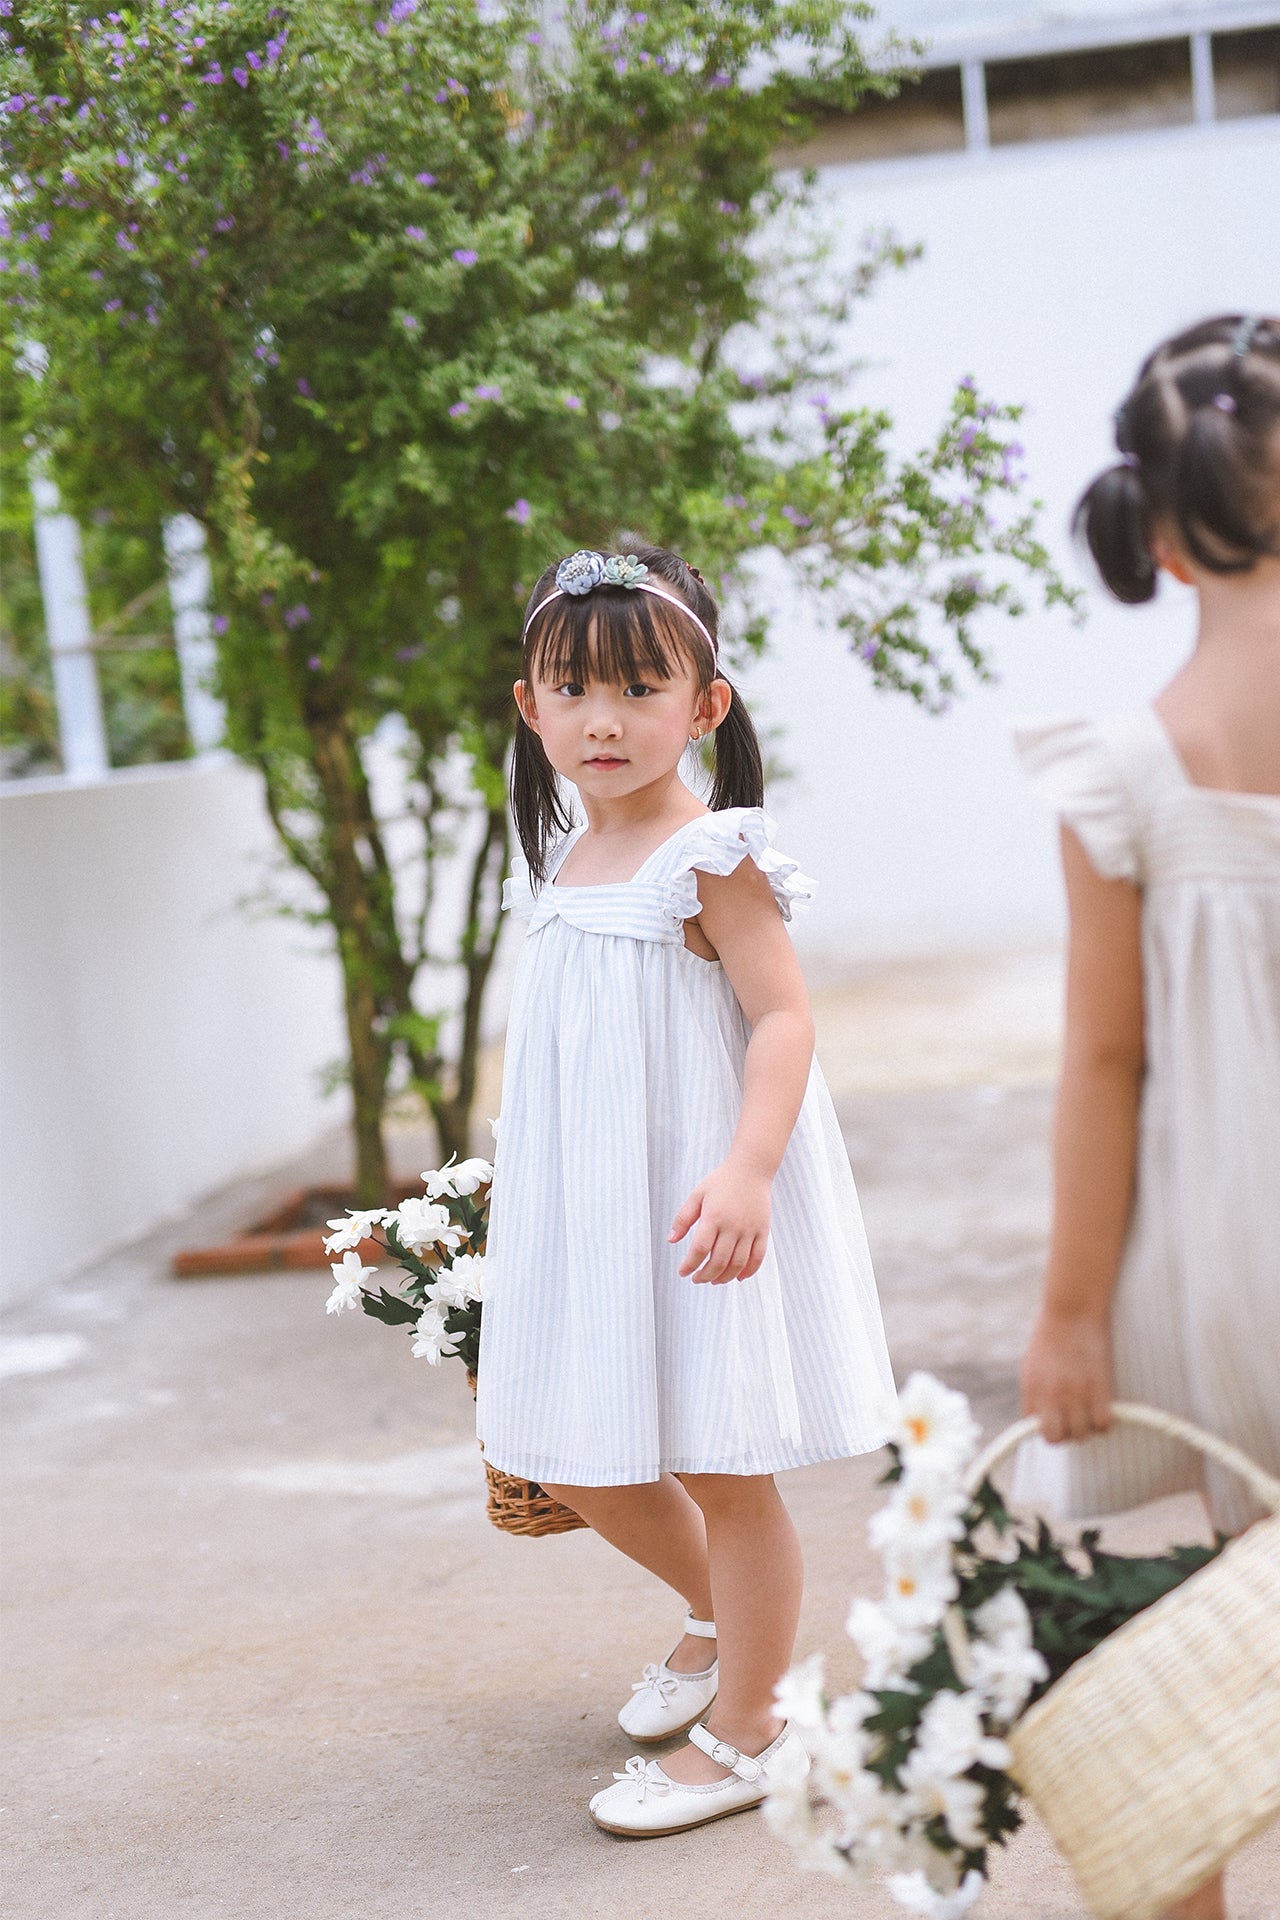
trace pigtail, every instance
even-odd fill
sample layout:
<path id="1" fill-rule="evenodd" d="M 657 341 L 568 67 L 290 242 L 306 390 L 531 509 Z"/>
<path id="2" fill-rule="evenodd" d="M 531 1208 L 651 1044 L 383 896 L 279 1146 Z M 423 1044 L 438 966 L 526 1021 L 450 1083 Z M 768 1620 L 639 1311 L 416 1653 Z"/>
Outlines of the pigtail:
<path id="1" fill-rule="evenodd" d="M 715 812 L 728 808 L 762 806 L 764 799 L 764 774 L 759 739 L 745 702 L 739 692 L 731 686 L 730 708 L 713 737 L 713 783 L 709 804 Z"/>
<path id="2" fill-rule="evenodd" d="M 510 805 L 518 837 L 535 886 L 545 881 L 548 852 L 557 839 L 573 827 L 558 780 L 536 733 L 518 715 L 510 765 L 509 782 Z"/>
<path id="3" fill-rule="evenodd" d="M 1073 530 L 1084 537 L 1107 589 L 1125 604 L 1141 604 L 1154 598 L 1157 582 L 1157 570 L 1151 549 L 1149 511 L 1144 487 L 1135 466 L 1120 463 L 1100 473 L 1080 498 L 1073 517 Z"/>
<path id="4" fill-rule="evenodd" d="M 1155 528 L 1166 529 L 1197 564 L 1217 574 L 1247 573 L 1262 556 L 1280 554 L 1276 430 L 1280 422 L 1280 321 L 1262 316 L 1222 315 L 1202 322 L 1160 345 L 1142 364 L 1137 381 L 1116 415 L 1116 439 L 1123 461 L 1097 477 L 1078 502 L 1072 525 L 1085 539 L 1107 587 L 1121 601 L 1137 605 L 1155 596 L 1158 574 L 1150 544 Z"/>

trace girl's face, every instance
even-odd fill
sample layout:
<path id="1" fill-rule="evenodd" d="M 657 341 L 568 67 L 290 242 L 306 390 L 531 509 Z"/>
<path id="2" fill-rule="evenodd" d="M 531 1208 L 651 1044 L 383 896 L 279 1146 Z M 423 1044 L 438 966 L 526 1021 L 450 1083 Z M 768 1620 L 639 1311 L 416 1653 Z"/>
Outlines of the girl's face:
<path id="1" fill-rule="evenodd" d="M 539 736 L 552 767 L 589 798 L 605 801 L 629 797 L 673 774 L 688 744 L 718 724 L 729 704 L 728 684 L 717 679 L 701 694 L 685 659 L 675 658 L 669 679 L 652 675 L 624 686 L 592 677 L 584 683 L 539 678 L 517 682 L 514 691 L 523 719 Z"/>

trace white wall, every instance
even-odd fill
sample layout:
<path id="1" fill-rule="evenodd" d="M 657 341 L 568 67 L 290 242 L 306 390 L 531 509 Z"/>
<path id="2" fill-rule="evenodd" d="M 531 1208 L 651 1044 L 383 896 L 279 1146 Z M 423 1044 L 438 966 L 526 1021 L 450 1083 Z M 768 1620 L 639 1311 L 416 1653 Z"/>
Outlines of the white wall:
<path id="1" fill-rule="evenodd" d="M 1078 579 L 1088 578 L 1065 533 L 1076 495 L 1110 456 L 1110 417 L 1146 351 L 1175 329 L 1218 310 L 1276 310 L 1280 289 L 1280 192 L 1280 118 L 1106 140 L 1004 149 L 993 154 L 824 169 L 820 189 L 851 257 L 867 229 L 889 225 L 927 248 L 923 262 L 886 279 L 857 316 L 854 348 L 871 363 L 854 389 L 858 399 L 890 407 L 910 444 L 926 438 L 941 419 L 954 381 L 970 372 L 988 394 L 1028 406 L 1022 429 L 1034 492 L 1045 499 L 1043 530 L 1059 561 Z M 812 912 L 796 925 L 799 944 L 816 967 L 870 957 L 1051 940 L 1061 924 L 1053 830 L 1028 796 L 1006 741 L 1013 713 L 1090 712 L 1144 701 L 1162 685 L 1193 638 L 1193 600 L 1167 583 L 1152 609 L 1124 610 L 1091 589 L 1089 624 L 1078 632 L 1061 612 L 986 625 L 1002 684 L 968 693 L 945 718 L 928 719 L 899 697 L 873 694 L 864 671 L 804 608 L 782 606 L 771 657 L 743 677 L 759 718 L 784 728 L 782 755 L 798 775 L 770 795 L 788 844 L 823 883 Z"/>
<path id="2" fill-rule="evenodd" d="M 0 925 L 0 1190 L 5 1217 L 0 1297 L 14 1298 L 145 1230 L 213 1187 L 297 1151 L 342 1116 L 338 1103 L 321 1101 L 316 1070 L 343 1052 L 337 970 L 317 932 L 278 918 L 249 918 L 236 903 L 260 889 L 274 844 L 255 775 L 220 755 L 211 759 L 118 772 L 90 785 L 39 779 L 0 788 L 0 838 L 6 907 Z"/>

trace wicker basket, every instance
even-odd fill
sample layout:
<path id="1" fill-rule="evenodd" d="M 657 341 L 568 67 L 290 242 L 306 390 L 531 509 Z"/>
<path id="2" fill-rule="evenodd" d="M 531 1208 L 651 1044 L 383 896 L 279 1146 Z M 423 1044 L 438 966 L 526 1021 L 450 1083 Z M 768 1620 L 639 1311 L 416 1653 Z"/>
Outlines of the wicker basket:
<path id="1" fill-rule="evenodd" d="M 1209 1564 L 1108 1637 L 1075 1665 L 1017 1722 L 1010 1735 L 1014 1776 L 1031 1798 L 1070 1865 L 1095 1920 L 1148 1920 L 1210 1878 L 1236 1850 L 1280 1813 L 1280 1483 L 1235 1448 L 1183 1420 L 1140 1405 L 1115 1403 L 1113 1417 L 1179 1438 L 1237 1472 L 1274 1517 L 1258 1523 Z M 1033 1417 L 1018 1422 L 994 1441 L 970 1470 L 971 1488 L 1040 1425 Z"/>
<path id="2" fill-rule="evenodd" d="M 573 1510 L 553 1498 L 538 1483 L 511 1475 L 491 1465 L 486 1458 L 484 1465 L 488 1494 L 486 1511 L 490 1522 L 500 1530 L 515 1535 L 534 1537 L 563 1533 L 586 1527 L 587 1523 Z M 469 1372 L 467 1378 L 474 1396 L 476 1389 L 476 1376 Z"/>

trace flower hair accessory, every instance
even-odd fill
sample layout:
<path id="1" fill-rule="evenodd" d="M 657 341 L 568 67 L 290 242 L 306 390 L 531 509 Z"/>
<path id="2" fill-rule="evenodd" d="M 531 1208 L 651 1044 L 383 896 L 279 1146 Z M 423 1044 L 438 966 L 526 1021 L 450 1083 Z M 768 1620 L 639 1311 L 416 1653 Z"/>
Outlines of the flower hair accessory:
<path id="1" fill-rule="evenodd" d="M 556 586 L 530 613 L 524 629 L 526 635 L 539 613 L 560 597 L 578 598 L 603 587 L 617 587 L 645 592 L 677 608 L 693 623 L 707 643 L 714 663 L 719 656 L 716 641 L 707 627 L 682 598 L 649 579 L 650 569 L 635 555 L 605 555 L 593 550 L 579 550 L 559 563 L 555 576 Z"/>

